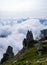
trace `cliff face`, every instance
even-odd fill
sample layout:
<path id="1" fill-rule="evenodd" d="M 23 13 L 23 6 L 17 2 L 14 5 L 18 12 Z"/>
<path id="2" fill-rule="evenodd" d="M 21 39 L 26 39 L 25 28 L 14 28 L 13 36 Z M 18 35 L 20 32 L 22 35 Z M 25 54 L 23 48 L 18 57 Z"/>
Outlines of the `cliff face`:
<path id="1" fill-rule="evenodd" d="M 41 40 L 47 40 L 47 29 L 43 29 L 42 31 L 41 29 L 41 33 L 43 36 L 41 38 Z"/>
<path id="2" fill-rule="evenodd" d="M 10 46 L 9 45 L 6 51 L 7 52 L 3 54 L 3 58 L 1 60 L 1 64 L 6 61 L 10 58 L 14 56 L 13 50 L 14 49 Z"/>
<path id="3" fill-rule="evenodd" d="M 9 45 L 6 51 L 6 52 L 9 56 L 10 59 L 13 55 L 14 57 L 13 48 L 10 46 Z"/>
<path id="4" fill-rule="evenodd" d="M 23 43 L 23 48 L 28 48 L 33 46 L 32 42 L 33 40 L 33 35 L 31 31 L 28 31 L 26 35 L 26 38 L 24 38 Z"/>

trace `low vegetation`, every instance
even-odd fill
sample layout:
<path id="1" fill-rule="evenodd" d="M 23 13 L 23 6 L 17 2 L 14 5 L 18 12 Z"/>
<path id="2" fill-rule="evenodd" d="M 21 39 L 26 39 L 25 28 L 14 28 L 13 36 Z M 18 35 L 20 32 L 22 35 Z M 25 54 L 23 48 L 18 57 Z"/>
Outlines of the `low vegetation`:
<path id="1" fill-rule="evenodd" d="M 47 51 L 44 51 L 44 52 L 40 57 L 37 52 L 37 47 L 31 47 L 33 48 L 26 49 L 25 52 L 19 55 L 15 56 L 2 64 L 3 65 L 47 65 Z M 43 45 L 45 45 L 45 48 L 47 48 L 47 43 Z"/>

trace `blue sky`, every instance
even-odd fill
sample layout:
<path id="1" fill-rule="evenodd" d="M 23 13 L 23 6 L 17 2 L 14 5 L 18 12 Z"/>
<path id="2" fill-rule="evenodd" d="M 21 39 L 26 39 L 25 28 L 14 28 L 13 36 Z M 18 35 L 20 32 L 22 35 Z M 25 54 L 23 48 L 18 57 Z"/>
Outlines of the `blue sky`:
<path id="1" fill-rule="evenodd" d="M 47 18 L 47 0 L 0 0 L 0 16 L 10 16 L 23 17 L 21 16 L 25 17 L 29 16 L 27 17 L 38 18 L 36 17 L 41 18 Z"/>

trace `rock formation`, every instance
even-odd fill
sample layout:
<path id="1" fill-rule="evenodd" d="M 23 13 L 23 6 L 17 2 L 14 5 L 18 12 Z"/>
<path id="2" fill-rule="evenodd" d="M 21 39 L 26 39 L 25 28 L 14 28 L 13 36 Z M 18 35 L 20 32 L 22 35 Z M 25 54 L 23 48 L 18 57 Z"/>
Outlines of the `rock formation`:
<path id="1" fill-rule="evenodd" d="M 3 54 L 3 58 L 1 60 L 1 64 L 6 61 L 10 58 L 14 56 L 13 50 L 14 49 L 10 46 L 9 45 L 6 51 L 7 52 Z"/>
<path id="2" fill-rule="evenodd" d="M 47 40 L 47 29 L 43 29 L 42 31 L 41 29 L 41 35 L 44 35 L 42 36 L 41 36 L 41 40 Z"/>
<path id="3" fill-rule="evenodd" d="M 33 35 L 31 31 L 28 31 L 26 37 L 25 39 L 24 37 L 23 44 L 23 48 L 28 48 L 33 46 L 33 41 L 32 43 L 33 39 Z"/>
<path id="4" fill-rule="evenodd" d="M 43 44 L 42 43 L 38 43 L 37 50 L 39 56 L 41 56 L 43 54 L 44 50 Z"/>
<path id="5" fill-rule="evenodd" d="M 33 35 L 31 31 L 28 31 L 26 37 L 27 43 L 30 43 L 33 39 Z"/>
<path id="6" fill-rule="evenodd" d="M 13 55 L 14 57 L 13 48 L 10 46 L 9 45 L 6 51 L 6 52 L 9 56 L 10 59 Z"/>

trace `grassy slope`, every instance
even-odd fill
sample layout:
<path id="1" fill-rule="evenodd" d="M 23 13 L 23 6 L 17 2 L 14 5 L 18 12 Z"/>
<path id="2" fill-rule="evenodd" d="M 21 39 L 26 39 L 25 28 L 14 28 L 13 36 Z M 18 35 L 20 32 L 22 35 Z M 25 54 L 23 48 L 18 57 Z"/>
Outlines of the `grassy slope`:
<path id="1" fill-rule="evenodd" d="M 34 48 L 30 48 L 26 50 L 25 51 L 25 52 L 18 56 L 17 57 L 15 56 L 7 61 L 8 62 L 6 62 L 1 65 L 47 65 L 47 62 L 45 60 L 47 57 L 47 51 L 45 51 L 45 52 L 42 56 L 38 56 L 36 47 L 32 47 Z M 16 60 L 18 60 L 20 61 L 15 63 Z M 40 62 L 36 62 L 39 60 L 42 60 Z M 45 45 L 46 47 L 47 49 L 47 44 Z"/>

